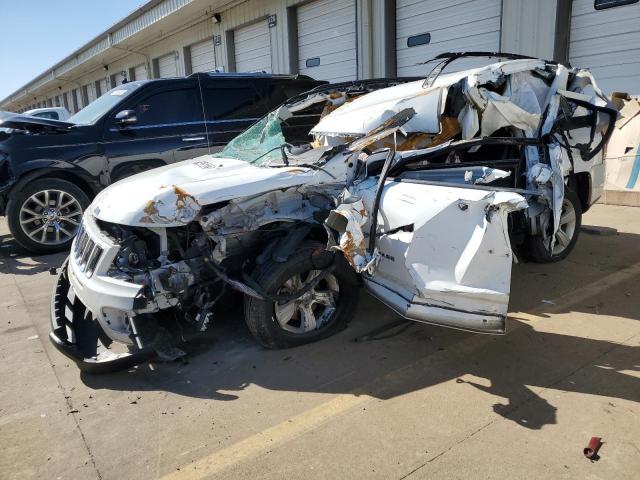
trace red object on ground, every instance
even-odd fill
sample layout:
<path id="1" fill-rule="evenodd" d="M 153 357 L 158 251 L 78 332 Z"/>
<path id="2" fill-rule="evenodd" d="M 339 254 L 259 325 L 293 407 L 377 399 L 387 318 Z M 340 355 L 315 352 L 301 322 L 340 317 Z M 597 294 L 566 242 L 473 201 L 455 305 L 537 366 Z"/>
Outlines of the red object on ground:
<path id="1" fill-rule="evenodd" d="M 602 444 L 601 437 L 591 437 L 591 438 L 587 446 L 582 450 L 586 458 L 595 460 L 597 457 L 597 453 L 600 448 Z"/>

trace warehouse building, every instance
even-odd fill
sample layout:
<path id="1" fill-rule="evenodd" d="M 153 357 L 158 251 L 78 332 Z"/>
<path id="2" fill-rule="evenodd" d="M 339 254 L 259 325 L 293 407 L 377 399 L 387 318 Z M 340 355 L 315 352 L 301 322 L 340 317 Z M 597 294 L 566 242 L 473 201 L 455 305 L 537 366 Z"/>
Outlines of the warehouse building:
<path id="1" fill-rule="evenodd" d="M 622 91 L 640 95 L 640 0 L 305 0 L 151 0 L 125 18 L 1 101 L 0 110 L 20 111 L 45 106 L 64 106 L 74 113 L 122 81 L 186 75 L 201 71 L 297 73 L 332 81 L 427 74 L 429 67 L 420 63 L 444 51 L 479 50 L 514 52 L 562 61 L 591 69 L 605 92 Z"/>

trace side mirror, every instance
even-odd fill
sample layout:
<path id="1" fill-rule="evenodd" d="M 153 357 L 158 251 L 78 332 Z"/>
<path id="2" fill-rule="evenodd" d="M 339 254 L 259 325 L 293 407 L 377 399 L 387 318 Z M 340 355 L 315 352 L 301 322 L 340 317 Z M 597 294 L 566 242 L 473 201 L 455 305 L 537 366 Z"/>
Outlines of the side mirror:
<path id="1" fill-rule="evenodd" d="M 124 110 L 117 113 L 115 117 L 115 124 L 120 128 L 124 128 L 131 125 L 137 123 L 137 118 L 136 114 L 134 110 Z"/>

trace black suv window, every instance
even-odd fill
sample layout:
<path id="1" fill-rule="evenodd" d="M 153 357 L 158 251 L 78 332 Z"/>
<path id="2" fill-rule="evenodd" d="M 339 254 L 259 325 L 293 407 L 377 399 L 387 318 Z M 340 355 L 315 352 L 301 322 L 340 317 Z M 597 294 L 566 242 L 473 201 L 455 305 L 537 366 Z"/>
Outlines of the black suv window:
<path id="1" fill-rule="evenodd" d="M 136 113 L 138 126 L 155 126 L 182 123 L 202 121 L 202 113 L 200 105 L 198 92 L 196 88 L 185 88 L 181 89 L 171 90 L 154 93 L 140 101 L 131 107 Z"/>
<path id="2" fill-rule="evenodd" d="M 256 90 L 249 82 L 241 82 L 213 81 L 206 84 L 203 90 L 203 98 L 207 120 L 231 120 L 238 119 L 259 118 L 266 114 L 267 110 L 266 106 Z"/>

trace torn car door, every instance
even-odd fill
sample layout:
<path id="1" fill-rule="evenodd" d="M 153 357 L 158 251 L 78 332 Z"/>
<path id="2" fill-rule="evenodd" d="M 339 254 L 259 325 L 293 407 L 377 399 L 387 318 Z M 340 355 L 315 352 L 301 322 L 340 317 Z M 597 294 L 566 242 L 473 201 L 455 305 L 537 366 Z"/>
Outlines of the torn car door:
<path id="1" fill-rule="evenodd" d="M 363 273 L 364 282 L 372 294 L 402 315 L 413 320 L 483 333 L 504 333 L 509 298 L 512 254 L 508 233 L 507 213 L 527 207 L 526 198 L 514 191 L 478 187 L 452 186 L 411 179 L 395 179 L 386 182 L 380 202 L 376 244 L 378 263 L 373 271 Z M 372 190 L 363 183 L 360 188 L 366 206 L 370 206 L 374 200 Z"/>

